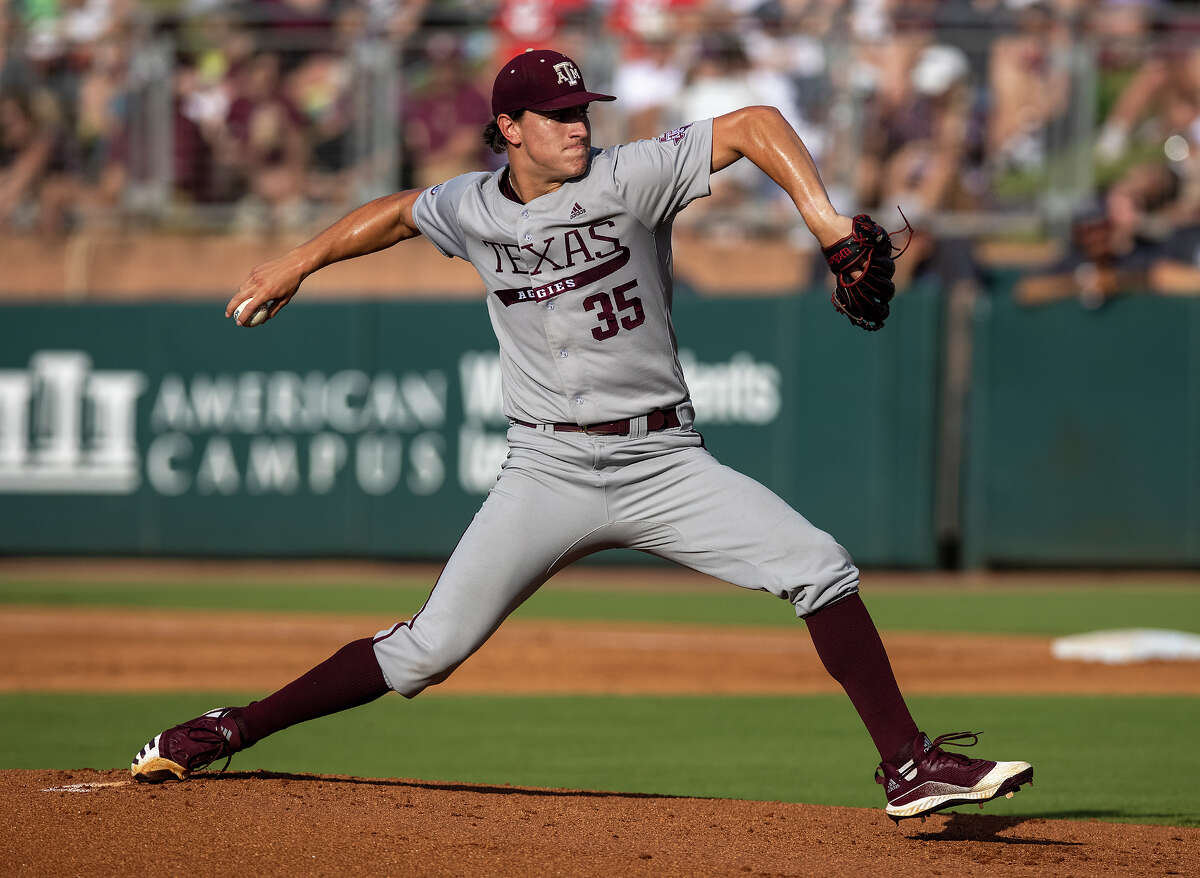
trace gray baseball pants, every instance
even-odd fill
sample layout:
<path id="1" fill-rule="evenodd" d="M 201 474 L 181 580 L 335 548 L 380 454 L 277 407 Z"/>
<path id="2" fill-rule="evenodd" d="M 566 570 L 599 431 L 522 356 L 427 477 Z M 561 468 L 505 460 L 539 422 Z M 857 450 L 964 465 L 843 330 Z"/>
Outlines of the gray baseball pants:
<path id="1" fill-rule="evenodd" d="M 791 602 L 802 618 L 858 590 L 859 572 L 844 549 L 763 485 L 721 464 L 703 447 L 700 434 L 692 430 L 692 406 L 679 405 L 681 427 L 650 433 L 635 430 L 631 436 L 603 436 L 513 425 L 508 431 L 509 453 L 499 477 L 450 558 L 424 606 L 413 619 L 376 634 L 373 647 L 388 686 L 409 698 L 444 679 L 486 641 L 503 620 L 557 571 L 588 554 L 607 548 L 631 548 L 645 551 L 745 588 L 766 591 Z"/>

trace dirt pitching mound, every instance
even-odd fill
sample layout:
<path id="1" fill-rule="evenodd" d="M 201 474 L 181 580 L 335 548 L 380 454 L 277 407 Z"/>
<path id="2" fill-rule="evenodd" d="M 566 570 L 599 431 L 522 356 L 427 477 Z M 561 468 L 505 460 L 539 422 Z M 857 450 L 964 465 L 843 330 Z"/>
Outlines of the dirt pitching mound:
<path id="1" fill-rule="evenodd" d="M 1200 861 L 1200 829 L 957 814 L 893 825 L 881 811 L 778 803 L 308 775 L 234 772 L 156 786 L 133 784 L 125 771 L 0 771 L 0 811 L 9 830 L 0 835 L 0 860 L 11 875 L 179 875 L 183 874 L 332 875 L 361 874 L 510 876 L 514 875 L 779 876 L 854 874 L 923 878 L 936 874 L 1021 876 L 1119 874 L 1130 876 L 1184 874 Z"/>

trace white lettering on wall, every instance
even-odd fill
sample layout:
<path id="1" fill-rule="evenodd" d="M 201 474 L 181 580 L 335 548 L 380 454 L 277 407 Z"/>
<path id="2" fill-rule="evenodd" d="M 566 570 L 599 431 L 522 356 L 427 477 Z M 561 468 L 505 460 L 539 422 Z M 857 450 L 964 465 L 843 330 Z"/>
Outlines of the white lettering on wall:
<path id="1" fill-rule="evenodd" d="M 34 427 L 35 461 L 48 469 L 72 470 L 79 465 L 82 449 L 82 397 L 83 385 L 91 364 L 90 357 L 81 351 L 49 351 L 35 354 L 31 361 L 38 401 L 35 407 Z"/>
<path id="2" fill-rule="evenodd" d="M 229 495 L 237 492 L 240 485 L 240 478 L 231 443 L 223 436 L 217 436 L 210 439 L 205 446 L 195 481 L 200 494 L 218 494 Z"/>
<path id="3" fill-rule="evenodd" d="M 502 380 L 499 356 L 496 352 L 466 352 L 459 359 L 459 374 L 462 394 L 464 419 L 470 422 L 483 423 L 504 423 L 506 419 L 503 410 L 501 386 Z"/>
<path id="4" fill-rule="evenodd" d="M 756 361 L 751 354 L 744 352 L 734 353 L 727 362 L 700 363 L 691 351 L 680 350 L 680 360 L 697 414 L 697 419 L 701 429 L 705 424 L 720 423 L 742 423 L 761 425 L 770 423 L 778 417 L 782 404 L 781 376 L 777 366 L 768 362 Z"/>
<path id="5" fill-rule="evenodd" d="M 309 487 L 312 492 L 318 494 L 328 494 L 336 485 L 338 476 L 346 463 L 347 455 L 347 445 L 345 439 L 340 434 L 324 432 L 312 437 L 309 448 Z"/>
<path id="6" fill-rule="evenodd" d="M 295 440 L 289 437 L 273 438 L 259 436 L 253 439 L 250 444 L 246 481 L 247 491 L 252 494 L 275 493 L 294 494 L 300 484 L 300 473 Z"/>
<path id="7" fill-rule="evenodd" d="M 356 450 L 356 473 L 358 484 L 363 491 L 374 496 L 380 496 L 391 492 L 397 485 L 401 476 L 403 443 L 399 437 L 380 434 L 365 434 L 359 438 Z"/>
<path id="8" fill-rule="evenodd" d="M 427 432 L 414 437 L 409 446 L 409 459 L 410 463 L 407 484 L 410 491 L 419 496 L 426 496 L 436 493 L 442 486 L 445 480 L 445 466 L 443 458 L 444 440 L 442 436 L 436 433 Z"/>
<path id="9" fill-rule="evenodd" d="M 456 479 L 448 474 L 451 437 L 446 435 L 450 381 L 442 370 L 367 373 L 363 370 L 165 374 L 151 395 L 144 467 L 149 488 L 167 497 L 194 492 L 205 495 L 327 493 L 351 486 L 377 497 L 399 489 L 420 497 L 444 490 L 449 479 L 467 493 L 484 494 L 493 485 L 508 449 L 503 432 L 502 363 L 497 351 L 467 351 L 457 358 L 463 421 L 458 437 Z M 89 353 L 78 350 L 42 350 L 31 356 L 26 369 L 0 369 L 0 493 L 132 493 L 140 486 L 142 462 L 138 434 L 138 403 L 148 387 L 145 374 L 132 370 L 96 369 Z M 782 376 L 777 366 L 740 351 L 723 361 L 703 362 L 686 349 L 680 356 L 701 424 L 770 424 L 778 418 L 783 402 Z"/>
<path id="10" fill-rule="evenodd" d="M 464 491 L 477 494 L 485 494 L 495 483 L 508 451 L 505 434 L 490 433 L 473 426 L 468 425 L 461 428 L 459 434 L 459 484 Z"/>
<path id="11" fill-rule="evenodd" d="M 187 492 L 191 485 L 191 476 L 182 464 L 192 455 L 192 443 L 187 436 L 177 433 L 166 433 L 158 436 L 151 442 L 147 452 L 147 476 L 152 488 L 159 493 L 168 496 L 178 496 Z"/>
<path id="12" fill-rule="evenodd" d="M 93 370 L 91 357 L 83 351 L 40 351 L 31 357 L 28 371 L 0 370 L 0 491 L 30 493 L 103 493 L 122 494 L 135 492 L 140 484 L 139 455 L 136 439 L 136 404 L 146 384 L 143 373 L 124 370 Z"/>
<path id="13" fill-rule="evenodd" d="M 447 412 L 448 380 L 443 372 L 393 374 L 385 371 L 372 376 L 360 370 L 343 370 L 327 375 L 314 371 L 303 377 L 294 372 L 247 372 L 236 375 L 194 375 L 187 381 L 177 374 L 165 375 L 151 410 L 151 427 L 156 431 L 239 433 L 315 433 L 326 428 L 349 434 L 378 430 L 412 431 L 419 429 L 435 429 L 444 425 Z"/>
<path id="14" fill-rule="evenodd" d="M 28 453 L 29 419 L 29 408 L 32 390 L 32 381 L 28 372 L 15 370 L 0 370 L 0 474 L 5 471 L 14 472 L 25 465 Z"/>
<path id="15" fill-rule="evenodd" d="M 192 378 L 190 400 L 190 412 L 191 424 L 188 429 L 202 431 L 227 432 L 233 430 L 233 414 L 236 410 L 236 396 L 238 381 L 234 376 L 228 375 L 212 377 L 202 374 L 198 374 Z"/>
<path id="16" fill-rule="evenodd" d="M 86 458 L 90 466 L 101 468 L 136 469 L 138 458 L 136 435 L 136 402 L 146 386 L 142 373 L 127 371 L 98 371 L 92 373 L 86 385 L 86 399 L 91 404 L 92 420 L 92 446 Z"/>

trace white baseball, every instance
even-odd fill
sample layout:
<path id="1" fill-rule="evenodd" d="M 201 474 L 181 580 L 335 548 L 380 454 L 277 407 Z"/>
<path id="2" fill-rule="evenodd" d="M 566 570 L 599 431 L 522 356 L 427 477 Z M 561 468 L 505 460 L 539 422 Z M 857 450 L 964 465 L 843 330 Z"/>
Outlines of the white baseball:
<path id="1" fill-rule="evenodd" d="M 263 303 L 242 325 L 249 327 L 259 326 L 266 319 L 271 307 L 275 304 L 275 300 L 271 299 Z M 243 311 L 253 299 L 247 299 L 240 304 L 235 310 L 232 317 L 235 321 L 239 318 Z"/>

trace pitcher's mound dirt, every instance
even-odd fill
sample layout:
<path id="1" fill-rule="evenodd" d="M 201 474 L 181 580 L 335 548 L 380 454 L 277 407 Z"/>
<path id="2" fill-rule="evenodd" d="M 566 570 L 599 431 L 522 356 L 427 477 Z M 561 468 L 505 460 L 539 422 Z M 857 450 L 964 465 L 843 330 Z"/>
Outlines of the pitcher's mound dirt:
<path id="1" fill-rule="evenodd" d="M 9 875 L 440 875 L 519 876 L 527 875 L 762 876 L 851 875 L 927 878 L 933 875 L 1169 875 L 1190 873 L 1200 859 L 1200 829 L 987 816 L 984 812 L 933 817 L 894 826 L 880 810 L 377 779 L 236 772 L 158 786 L 134 785 L 125 771 L 40 771 L 0 771 L 0 813 L 7 830 L 0 837 L 0 861 Z"/>

